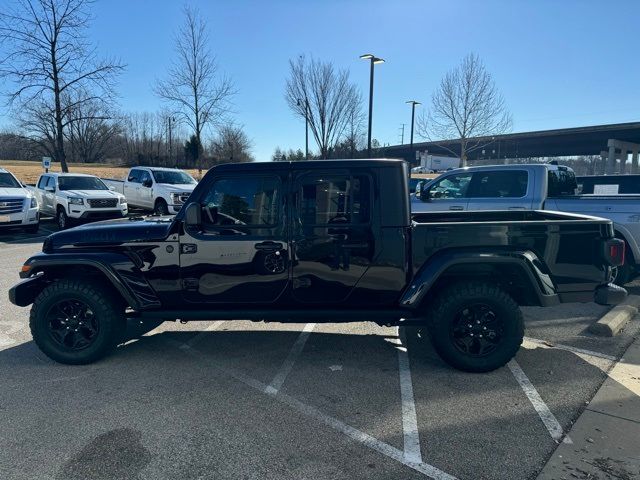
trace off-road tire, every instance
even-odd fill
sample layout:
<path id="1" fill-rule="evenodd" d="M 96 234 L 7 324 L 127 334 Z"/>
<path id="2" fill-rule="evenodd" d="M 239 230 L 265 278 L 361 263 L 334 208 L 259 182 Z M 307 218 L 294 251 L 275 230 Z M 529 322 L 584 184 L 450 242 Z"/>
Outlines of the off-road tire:
<path id="1" fill-rule="evenodd" d="M 518 305 L 507 293 L 497 286 L 488 282 L 472 281 L 452 284 L 439 293 L 429 311 L 429 335 L 432 345 L 444 361 L 455 368 L 469 372 L 488 372 L 503 366 L 513 358 L 520 347 L 524 334 L 524 325 L 522 313 Z M 453 337 L 452 328 L 457 317 L 468 308 L 480 304 L 484 304 L 490 307 L 501 327 L 501 338 L 495 345 L 494 349 L 484 356 L 476 356 L 463 352 L 457 347 Z"/>
<path id="2" fill-rule="evenodd" d="M 34 341 L 43 353 L 55 361 L 66 364 L 87 364 L 97 361 L 111 352 L 123 337 L 126 329 L 126 323 L 123 304 L 105 285 L 98 282 L 83 280 L 60 279 L 45 288 L 36 298 L 32 306 L 30 316 L 30 328 Z M 98 323 L 99 328 L 95 338 L 87 347 L 80 350 L 67 349 L 55 341 L 49 329 L 47 315 L 50 309 L 58 302 L 66 299 L 80 301 L 89 307 Z"/>

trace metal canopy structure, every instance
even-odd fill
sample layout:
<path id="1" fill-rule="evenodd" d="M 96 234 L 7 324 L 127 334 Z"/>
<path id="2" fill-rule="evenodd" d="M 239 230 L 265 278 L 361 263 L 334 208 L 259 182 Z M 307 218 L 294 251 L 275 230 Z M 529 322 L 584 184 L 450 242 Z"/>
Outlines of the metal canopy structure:
<path id="1" fill-rule="evenodd" d="M 609 148 L 609 139 L 632 144 L 640 144 L 640 122 L 624 123 L 516 133 L 469 139 L 473 150 L 467 153 L 467 160 L 517 158 L 554 157 L 586 155 L 599 155 Z M 460 140 L 442 140 L 441 141 L 414 143 L 412 148 L 409 144 L 384 147 L 380 148 L 380 152 L 384 157 L 401 158 L 416 163 L 416 152 L 427 152 L 434 155 L 460 156 Z"/>

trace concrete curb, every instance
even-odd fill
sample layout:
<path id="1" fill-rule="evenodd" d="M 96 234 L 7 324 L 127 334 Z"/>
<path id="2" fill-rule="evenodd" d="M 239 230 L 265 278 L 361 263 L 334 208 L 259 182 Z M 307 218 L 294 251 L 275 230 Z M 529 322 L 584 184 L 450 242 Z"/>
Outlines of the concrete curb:
<path id="1" fill-rule="evenodd" d="M 624 302 L 614 307 L 597 321 L 589 327 L 589 331 L 594 334 L 601 336 L 610 337 L 617 335 L 623 329 L 630 319 L 634 317 L 639 312 L 640 304 L 640 296 L 634 295 L 630 295 Z"/>

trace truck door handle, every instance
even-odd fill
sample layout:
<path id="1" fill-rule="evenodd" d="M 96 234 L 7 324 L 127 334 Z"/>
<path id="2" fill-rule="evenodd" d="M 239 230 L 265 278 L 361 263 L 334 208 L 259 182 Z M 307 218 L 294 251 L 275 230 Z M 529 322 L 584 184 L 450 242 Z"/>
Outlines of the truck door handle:
<path id="1" fill-rule="evenodd" d="M 463 206 L 454 205 L 449 207 L 449 210 L 456 211 L 462 211 L 464 209 Z"/>
<path id="2" fill-rule="evenodd" d="M 267 241 L 266 241 L 259 243 L 255 244 L 254 248 L 257 250 L 280 250 L 283 248 L 283 244 L 279 242 Z"/>
<path id="3" fill-rule="evenodd" d="M 181 247 L 181 253 L 184 254 L 192 254 L 197 252 L 197 245 L 195 244 L 182 244 Z"/>

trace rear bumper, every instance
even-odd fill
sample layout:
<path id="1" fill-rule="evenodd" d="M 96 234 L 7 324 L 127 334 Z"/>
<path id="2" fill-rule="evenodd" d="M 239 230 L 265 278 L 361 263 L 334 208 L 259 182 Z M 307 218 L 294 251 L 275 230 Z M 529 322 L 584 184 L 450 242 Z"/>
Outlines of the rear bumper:
<path id="1" fill-rule="evenodd" d="M 611 284 L 602 285 L 597 288 L 594 295 L 594 299 L 595 303 L 602 305 L 614 305 L 618 304 L 622 302 L 626 299 L 627 295 L 626 289 L 610 283 Z"/>

